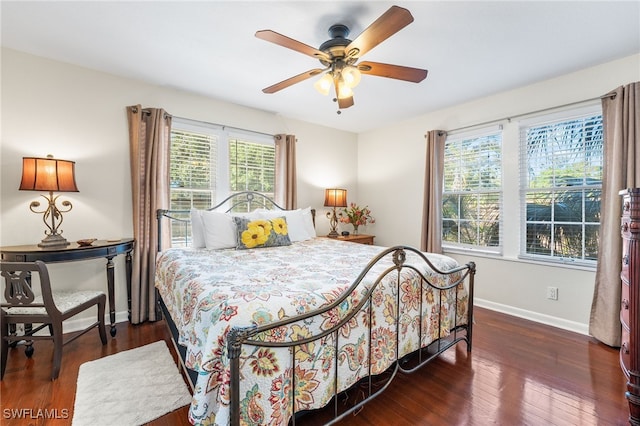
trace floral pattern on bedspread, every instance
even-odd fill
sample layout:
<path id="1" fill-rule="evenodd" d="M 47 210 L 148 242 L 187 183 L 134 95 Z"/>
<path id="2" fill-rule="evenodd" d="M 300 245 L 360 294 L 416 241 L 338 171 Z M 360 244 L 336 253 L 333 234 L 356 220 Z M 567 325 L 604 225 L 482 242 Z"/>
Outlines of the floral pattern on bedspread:
<path id="1" fill-rule="evenodd" d="M 233 326 L 263 325 L 290 318 L 326 306 L 338 298 L 356 279 L 372 258 L 382 251 L 383 247 L 359 245 L 357 251 L 351 243 L 318 238 L 282 247 L 245 250 L 168 249 L 158 255 L 155 283 L 178 329 L 179 343 L 187 348 L 186 365 L 199 373 L 189 414 L 191 423 L 225 425 L 229 423 L 229 390 L 230 374 L 226 343 L 226 335 Z M 438 292 L 428 287 L 421 296 L 419 275 L 405 268 L 399 280 L 400 313 L 396 301 L 398 295 L 397 274 L 382 280 L 371 295 L 372 312 L 363 309 L 337 332 L 338 349 L 335 344 L 336 334 L 330 334 L 320 340 L 295 346 L 295 411 L 318 408 L 327 404 L 333 395 L 336 352 L 338 367 L 338 388 L 343 391 L 369 373 L 369 334 L 366 330 L 370 321 L 372 330 L 371 370 L 375 375 L 384 372 L 396 358 L 396 341 L 400 343 L 398 358 L 447 335 L 454 326 L 466 324 L 468 298 L 463 284 L 444 294 L 442 302 Z M 261 348 L 244 345 L 241 357 L 241 423 L 250 425 L 287 424 L 291 415 L 292 356 L 289 348 Z M 389 256 L 377 264 L 353 293 L 336 308 L 320 316 L 298 321 L 264 335 L 255 336 L 253 340 L 296 341 L 334 326 L 356 307 L 381 272 L 392 264 Z M 444 277 L 429 270 L 425 266 L 420 267 L 433 285 L 442 286 L 455 282 L 459 274 Z M 430 253 L 429 258 L 436 268 L 445 271 L 459 266 L 454 259 Z M 407 264 L 424 265 L 423 261 L 418 261 L 408 252 Z M 421 325 L 419 318 L 420 306 L 424 313 Z M 396 328 L 401 336 L 396 340 Z"/>

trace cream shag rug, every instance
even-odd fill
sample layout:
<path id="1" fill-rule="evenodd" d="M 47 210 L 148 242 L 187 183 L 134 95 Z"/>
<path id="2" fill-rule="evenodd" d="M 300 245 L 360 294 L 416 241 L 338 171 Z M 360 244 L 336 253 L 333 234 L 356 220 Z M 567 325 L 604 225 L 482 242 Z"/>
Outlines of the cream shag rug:
<path id="1" fill-rule="evenodd" d="M 109 426 L 114 425 L 131 426 L 144 424 L 191 402 L 191 396 L 183 379 L 164 341 L 160 341 L 82 364 L 79 370 L 72 426 Z"/>

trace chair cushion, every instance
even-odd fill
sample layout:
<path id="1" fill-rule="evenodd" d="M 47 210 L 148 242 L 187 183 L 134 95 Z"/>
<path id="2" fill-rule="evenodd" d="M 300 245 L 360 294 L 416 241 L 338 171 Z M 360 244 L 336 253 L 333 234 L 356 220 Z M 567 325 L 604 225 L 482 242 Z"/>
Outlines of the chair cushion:
<path id="1" fill-rule="evenodd" d="M 105 293 L 101 291 L 83 290 L 84 291 L 63 292 L 53 292 L 53 296 L 54 302 L 59 311 L 63 314 L 72 309 L 100 295 Z M 46 315 L 46 311 L 44 307 L 37 307 L 22 306 L 18 307 L 4 308 L 4 309 L 7 314 L 14 314 L 31 315 L 35 314 L 42 315 Z M 37 296 L 32 303 L 43 303 L 42 296 Z"/>

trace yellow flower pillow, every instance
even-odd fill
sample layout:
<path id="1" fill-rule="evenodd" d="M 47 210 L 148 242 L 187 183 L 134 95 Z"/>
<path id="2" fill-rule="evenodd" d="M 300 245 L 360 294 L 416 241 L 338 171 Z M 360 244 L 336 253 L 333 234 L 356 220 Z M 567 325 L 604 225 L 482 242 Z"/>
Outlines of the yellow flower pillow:
<path id="1" fill-rule="evenodd" d="M 237 230 L 237 242 L 236 249 L 245 249 L 291 245 L 291 242 L 288 233 L 287 223 L 285 217 L 279 217 L 267 219 L 251 219 L 240 217 L 234 217 Z"/>

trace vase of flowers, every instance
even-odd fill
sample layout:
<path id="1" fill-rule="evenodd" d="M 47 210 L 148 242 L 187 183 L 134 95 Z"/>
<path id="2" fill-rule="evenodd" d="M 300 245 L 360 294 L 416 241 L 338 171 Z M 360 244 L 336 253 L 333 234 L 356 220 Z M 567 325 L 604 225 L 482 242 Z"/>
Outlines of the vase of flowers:
<path id="1" fill-rule="evenodd" d="M 353 235 L 357 235 L 359 226 L 364 226 L 375 223 L 375 219 L 371 215 L 370 209 L 366 206 L 363 208 L 359 206 L 354 203 L 350 203 L 350 206 L 346 208 L 339 213 L 339 221 L 343 223 L 350 224 L 354 227 Z"/>

